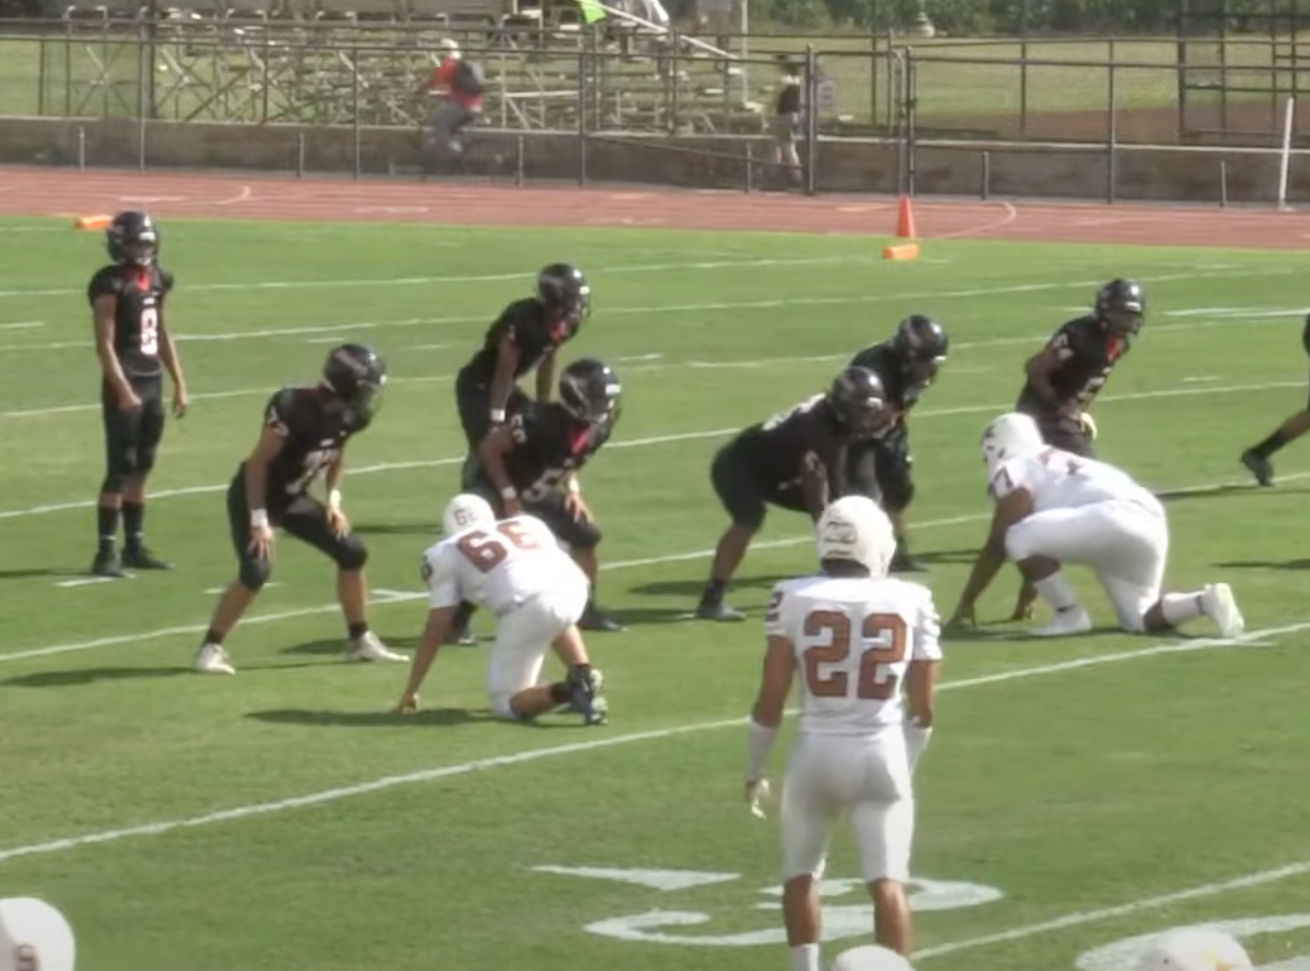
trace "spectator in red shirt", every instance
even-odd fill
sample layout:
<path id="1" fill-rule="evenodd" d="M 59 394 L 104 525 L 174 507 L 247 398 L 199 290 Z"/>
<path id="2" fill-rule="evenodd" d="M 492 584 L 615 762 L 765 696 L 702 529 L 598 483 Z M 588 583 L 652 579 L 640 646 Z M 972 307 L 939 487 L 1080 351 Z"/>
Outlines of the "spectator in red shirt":
<path id="1" fill-rule="evenodd" d="M 444 38 L 440 44 L 443 54 L 429 81 L 421 88 L 421 93 L 438 94 L 440 101 L 430 119 L 431 140 L 441 157 L 459 157 L 463 151 L 463 129 L 481 113 L 485 84 L 481 67 L 463 58 L 456 41 Z"/>

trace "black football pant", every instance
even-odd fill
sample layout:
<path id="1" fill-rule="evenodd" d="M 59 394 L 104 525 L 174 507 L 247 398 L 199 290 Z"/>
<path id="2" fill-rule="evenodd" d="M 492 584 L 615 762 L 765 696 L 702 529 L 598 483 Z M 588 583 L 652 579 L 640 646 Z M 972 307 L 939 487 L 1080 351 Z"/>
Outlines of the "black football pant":
<path id="1" fill-rule="evenodd" d="M 154 466 L 165 423 L 162 376 L 128 378 L 141 403 L 139 407 L 128 410 L 121 409 L 117 396 L 107 381 L 102 383 L 102 419 L 104 428 L 106 475 L 102 491 L 111 494 L 121 492 L 125 481 L 130 478 L 147 475 Z"/>
<path id="2" fill-rule="evenodd" d="M 475 453 L 490 429 L 490 387 L 473 386 L 461 388 L 457 383 L 456 392 L 456 404 L 460 422 L 470 452 Z M 506 403 L 505 411 L 507 418 L 517 412 L 530 399 L 516 384 L 512 389 Z"/>

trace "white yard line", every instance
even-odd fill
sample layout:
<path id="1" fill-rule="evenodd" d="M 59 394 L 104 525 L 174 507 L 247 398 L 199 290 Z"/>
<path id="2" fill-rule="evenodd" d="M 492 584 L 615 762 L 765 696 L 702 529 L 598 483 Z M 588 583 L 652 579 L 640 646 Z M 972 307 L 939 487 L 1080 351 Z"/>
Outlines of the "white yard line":
<path id="1" fill-rule="evenodd" d="M 0 850 L 0 863 L 15 859 L 194 828 L 314 806 L 404 786 L 425 783 L 466 774 L 625 745 L 744 725 L 745 717 L 591 739 L 571 744 L 533 749 L 343 786 L 280 800 L 245 805 L 195 816 L 88 834 Z M 1234 646 L 1310 628 L 1310 621 L 1297 624 L 1250 632 L 1237 639 L 1200 639 L 1182 642 L 1174 641 L 1111 654 L 1100 654 L 1073 661 L 1032 666 L 978 678 L 944 682 L 939 690 L 951 691 L 1060 673 L 1091 664 L 1123 663 L 1166 653 Z M 1060 928 L 1061 922 L 1055 921 L 1002 934 L 929 950 L 922 957 Z M 1272 871 L 1229 882 L 1182 893 L 1197 896 L 1284 877 L 1270 877 Z M 1070 926 L 1142 908 L 1142 902 L 1063 919 Z M 1174 895 L 1163 902 L 1191 897 Z"/>
<path id="2" fill-rule="evenodd" d="M 1043 934 L 1101 921 L 1134 915 L 1140 912 L 1268 884 L 1310 873 L 1310 861 L 1304 861 L 1277 868 L 1256 872 L 1225 881 L 1206 884 L 1166 894 L 1143 898 L 1120 905 L 1074 913 L 1047 921 L 1018 927 L 1011 930 L 931 947 L 915 953 L 913 957 L 916 961 L 994 944 L 1023 940 Z"/>
<path id="3" fill-rule="evenodd" d="M 1098 399 L 1100 403 L 1253 392 L 1304 387 L 1304 381 L 1222 386 L 1196 385 L 1108 396 Z M 672 434 L 613 442 L 605 447 L 610 450 L 728 437 L 741 430 L 739 426 Z M 462 464 L 464 457 L 448 457 L 435 459 L 384 463 L 348 469 L 350 476 L 398 471 L 435 468 Z M 0 510 L 0 521 L 92 508 L 95 500 L 76 500 L 17 509 Z M 914 412 L 917 419 L 978 414 L 999 414 L 1011 408 L 1011 402 L 940 409 L 926 409 Z M 217 484 L 159 490 L 151 493 L 151 500 L 157 500 L 217 493 L 227 488 L 228 482 Z M 1280 476 L 1283 481 L 1294 477 Z"/>

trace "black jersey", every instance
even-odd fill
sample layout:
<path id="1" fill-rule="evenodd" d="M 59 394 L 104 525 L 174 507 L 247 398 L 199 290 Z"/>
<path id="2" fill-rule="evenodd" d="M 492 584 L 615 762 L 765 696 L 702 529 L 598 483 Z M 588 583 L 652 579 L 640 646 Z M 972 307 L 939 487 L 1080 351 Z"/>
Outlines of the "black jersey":
<path id="1" fill-rule="evenodd" d="M 560 487 L 570 474 L 581 468 L 611 437 L 614 419 L 594 424 L 579 421 L 558 403 L 541 403 L 533 401 L 527 403 L 509 422 L 514 447 L 505 460 L 510 481 L 525 502 L 539 501 Z"/>
<path id="2" fill-rule="evenodd" d="M 824 394 L 819 394 L 766 421 L 749 427 L 739 434 L 733 446 L 756 476 L 766 496 L 789 494 L 799 489 L 804 458 L 809 453 L 814 452 L 826 470 L 831 499 L 839 498 L 844 487 L 846 456 L 850 437 Z"/>
<path id="3" fill-rule="evenodd" d="M 1060 362 L 1050 378 L 1050 384 L 1061 402 L 1077 401 L 1082 408 L 1089 406 L 1108 378 L 1115 365 L 1130 346 L 1126 339 L 1107 330 L 1096 317 L 1090 315 L 1069 321 L 1058 329 L 1046 346 L 1056 349 Z M 1026 381 L 1016 407 L 1018 411 L 1030 414 L 1044 414 L 1053 410 L 1053 404 L 1045 400 L 1030 383 Z"/>
<path id="4" fill-rule="evenodd" d="M 927 385 L 915 383 L 909 379 L 906 366 L 896 351 L 892 342 L 888 341 L 865 348 L 853 356 L 849 366 L 864 367 L 879 376 L 891 404 L 897 412 L 898 423 L 904 419 L 909 411 L 917 404 Z"/>
<path id="5" fill-rule="evenodd" d="M 561 345 L 575 335 L 581 324 L 567 320 L 556 323 L 550 319 L 547 307 L 534 298 L 525 298 L 509 304 L 487 331 L 484 345 L 460 371 L 457 382 L 464 389 L 489 388 L 495 374 L 501 340 L 508 333 L 519 348 L 519 355 L 514 374 L 515 380 L 537 367 Z"/>
<path id="6" fill-rule="evenodd" d="M 88 287 L 88 298 L 93 306 L 97 298 L 107 295 L 116 296 L 113 345 L 125 375 L 128 379 L 156 377 L 162 373 L 160 349 L 163 304 L 167 294 L 173 289 L 174 281 L 172 274 L 154 265 L 142 267 L 114 263 L 99 270 L 92 278 Z"/>
<path id="7" fill-rule="evenodd" d="M 272 397 L 265 410 L 265 425 L 275 430 L 284 440 L 283 448 L 270 464 L 267 473 L 265 502 L 270 509 L 282 508 L 307 492 L 313 482 L 339 458 L 346 441 L 367 426 L 367 422 L 361 422 L 352 410 L 330 411 L 325 407 L 327 401 L 321 389 L 313 387 L 285 387 Z"/>

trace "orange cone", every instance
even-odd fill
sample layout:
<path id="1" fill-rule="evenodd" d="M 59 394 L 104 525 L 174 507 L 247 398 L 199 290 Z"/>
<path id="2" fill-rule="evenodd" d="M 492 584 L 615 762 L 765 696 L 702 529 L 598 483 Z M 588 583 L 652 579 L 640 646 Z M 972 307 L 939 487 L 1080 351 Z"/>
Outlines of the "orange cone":
<path id="1" fill-rule="evenodd" d="M 896 231 L 896 236 L 900 238 L 912 239 L 917 237 L 911 201 L 909 195 L 903 194 L 899 197 Z"/>
<path id="2" fill-rule="evenodd" d="M 886 247 L 882 252 L 883 259 L 887 260 L 902 261 L 910 261 L 918 258 L 920 251 L 919 245 L 912 243 Z"/>
<path id="3" fill-rule="evenodd" d="M 104 229 L 111 224 L 113 217 L 108 215 L 94 215 L 81 217 L 75 221 L 74 226 L 75 230 L 99 230 Z"/>

